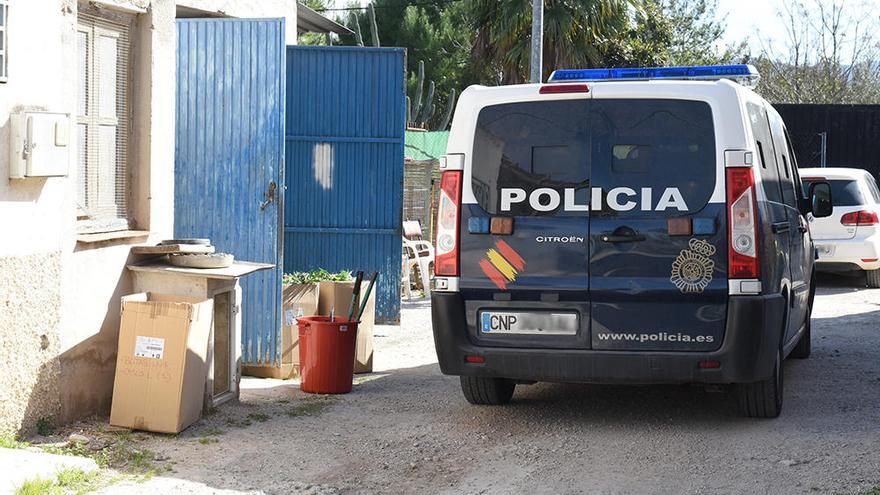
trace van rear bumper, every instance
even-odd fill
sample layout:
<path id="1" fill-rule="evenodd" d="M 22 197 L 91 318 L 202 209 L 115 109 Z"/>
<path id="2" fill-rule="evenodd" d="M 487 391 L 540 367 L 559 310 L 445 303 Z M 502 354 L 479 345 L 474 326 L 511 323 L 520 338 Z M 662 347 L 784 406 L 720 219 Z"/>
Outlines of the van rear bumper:
<path id="1" fill-rule="evenodd" d="M 705 383 L 710 384 L 744 383 L 762 380 L 771 376 L 781 337 L 785 307 L 782 295 L 742 296 L 730 297 L 724 340 L 719 350 L 709 352 L 617 351 L 578 349 L 548 349 L 475 346 L 468 337 L 464 301 L 459 293 L 433 292 L 432 297 L 432 319 L 435 345 L 441 370 L 444 374 L 506 378 L 527 381 L 600 383 L 661 384 Z M 715 360 L 721 363 L 718 369 L 700 369 L 698 363 L 704 360 Z M 478 364 L 465 362 L 465 356 L 482 356 L 485 362 Z"/>

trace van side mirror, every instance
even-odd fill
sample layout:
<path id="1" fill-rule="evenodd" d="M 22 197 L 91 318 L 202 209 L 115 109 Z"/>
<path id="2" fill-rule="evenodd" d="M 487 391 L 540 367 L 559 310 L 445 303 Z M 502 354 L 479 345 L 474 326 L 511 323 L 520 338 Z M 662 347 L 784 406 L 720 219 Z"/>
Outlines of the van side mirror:
<path id="1" fill-rule="evenodd" d="M 809 189 L 809 196 L 812 212 L 814 217 L 819 218 L 827 217 L 831 215 L 833 210 L 831 187 L 828 182 L 820 181 L 811 183 Z"/>

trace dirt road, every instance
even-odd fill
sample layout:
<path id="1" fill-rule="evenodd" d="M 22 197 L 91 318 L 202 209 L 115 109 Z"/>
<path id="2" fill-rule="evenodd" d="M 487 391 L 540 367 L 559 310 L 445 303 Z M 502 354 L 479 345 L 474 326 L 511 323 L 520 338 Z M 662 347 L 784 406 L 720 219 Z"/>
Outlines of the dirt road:
<path id="1" fill-rule="evenodd" d="M 109 488 L 108 493 L 444 493 L 860 493 L 880 484 L 880 290 L 858 289 L 859 280 L 825 276 L 815 307 L 813 355 L 809 360 L 786 362 L 785 405 L 779 420 L 741 419 L 732 396 L 693 387 L 626 387 L 541 384 L 518 388 L 512 404 L 503 408 L 470 407 L 461 396 L 457 379 L 441 375 L 435 362 L 427 306 L 416 304 L 405 307 L 402 327 L 379 327 L 376 340 L 378 373 L 361 378 L 352 394 L 330 399 L 313 399 L 287 383 L 249 379 L 242 403 L 224 407 L 177 438 L 150 436 L 144 445 L 173 462 L 173 470 L 139 484 L 126 483 Z"/>

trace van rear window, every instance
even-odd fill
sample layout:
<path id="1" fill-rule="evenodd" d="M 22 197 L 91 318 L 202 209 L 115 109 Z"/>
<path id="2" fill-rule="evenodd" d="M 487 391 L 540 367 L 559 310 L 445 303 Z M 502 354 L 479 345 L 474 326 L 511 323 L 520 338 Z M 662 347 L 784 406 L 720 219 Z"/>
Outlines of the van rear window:
<path id="1" fill-rule="evenodd" d="M 489 213 L 514 215 L 585 214 L 589 211 L 605 214 L 633 216 L 669 216 L 698 211 L 709 201 L 715 185 L 715 136 L 711 110 L 708 104 L 694 100 L 578 100 L 513 103 L 486 107 L 479 114 L 474 142 L 472 177 L 473 191 L 481 207 Z"/>
<path id="2" fill-rule="evenodd" d="M 587 102 L 583 100 L 515 103 L 486 107 L 479 113 L 472 162 L 472 185 L 474 194 L 482 208 L 491 214 L 506 213 L 523 216 L 566 212 L 563 206 L 544 211 L 532 209 L 528 200 L 502 202 L 502 193 L 515 190 L 529 193 L 547 187 L 561 196 L 570 188 L 582 203 L 588 198 L 588 169 L 587 158 L 589 139 L 587 128 Z"/>

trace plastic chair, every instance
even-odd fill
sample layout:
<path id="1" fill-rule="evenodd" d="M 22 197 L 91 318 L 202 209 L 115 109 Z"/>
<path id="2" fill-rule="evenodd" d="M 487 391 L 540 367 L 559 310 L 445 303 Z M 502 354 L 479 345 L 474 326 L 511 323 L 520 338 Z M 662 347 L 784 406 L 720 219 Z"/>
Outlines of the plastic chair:
<path id="1" fill-rule="evenodd" d="M 402 258 L 402 270 L 401 281 L 403 285 L 403 289 L 405 294 L 408 301 L 412 301 L 411 278 L 411 269 L 409 261 L 409 257 L 407 253 L 403 253 Z"/>
<path id="2" fill-rule="evenodd" d="M 410 273 L 414 267 L 418 269 L 421 283 L 426 295 L 430 292 L 431 266 L 434 261 L 435 255 L 434 248 L 430 242 L 420 238 L 422 234 L 420 225 L 418 221 L 404 221 L 403 226 L 404 235 L 402 238 L 404 253 L 407 257 L 407 265 Z"/>

